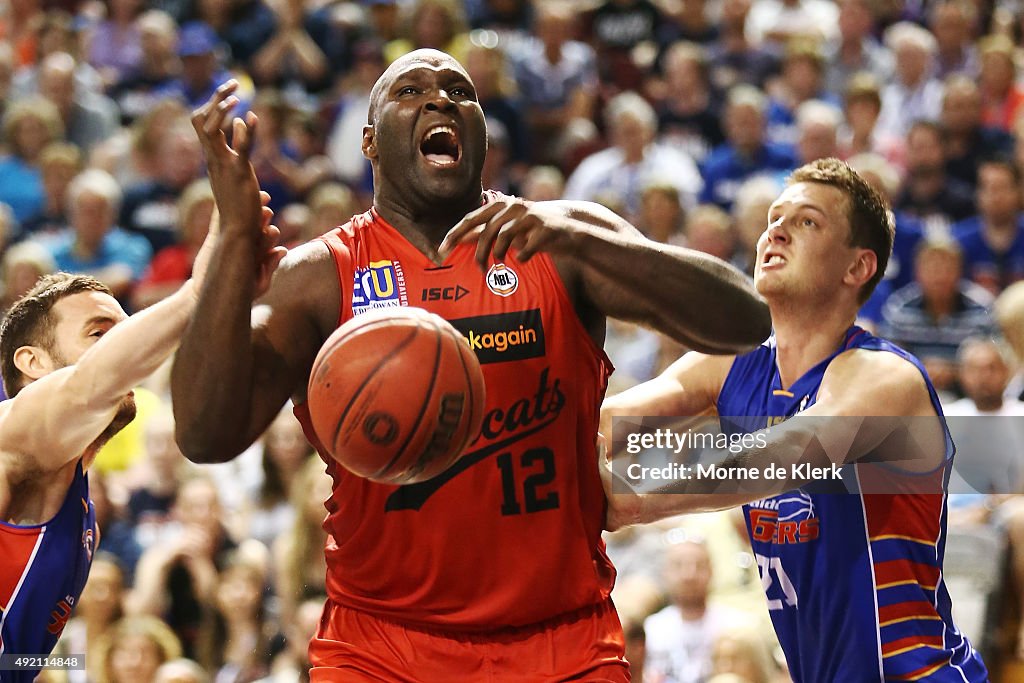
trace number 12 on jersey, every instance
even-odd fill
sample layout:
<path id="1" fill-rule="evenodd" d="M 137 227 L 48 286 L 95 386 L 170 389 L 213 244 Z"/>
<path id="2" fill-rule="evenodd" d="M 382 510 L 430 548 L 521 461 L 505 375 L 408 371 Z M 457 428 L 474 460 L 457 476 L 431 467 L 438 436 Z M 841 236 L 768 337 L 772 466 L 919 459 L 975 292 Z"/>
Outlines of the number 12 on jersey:
<path id="1" fill-rule="evenodd" d="M 552 483 L 556 474 L 554 452 L 549 448 L 541 447 L 527 450 L 519 455 L 517 468 L 511 452 L 501 453 L 497 458 L 497 466 L 501 472 L 503 496 L 501 512 L 505 516 L 522 514 L 524 506 L 526 514 L 559 508 L 559 495 L 557 491 L 551 491 L 544 495 L 540 489 Z M 522 496 L 519 495 L 520 486 L 517 475 L 517 469 L 521 477 L 523 472 L 530 472 L 521 482 Z"/>

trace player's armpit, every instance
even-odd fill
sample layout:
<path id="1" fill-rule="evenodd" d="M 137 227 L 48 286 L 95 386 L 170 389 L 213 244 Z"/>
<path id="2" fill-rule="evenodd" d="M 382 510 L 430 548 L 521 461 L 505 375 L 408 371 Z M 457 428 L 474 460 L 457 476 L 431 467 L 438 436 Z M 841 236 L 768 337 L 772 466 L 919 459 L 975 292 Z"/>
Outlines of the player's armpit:
<path id="1" fill-rule="evenodd" d="M 274 276 L 268 291 L 251 309 L 246 305 L 243 320 L 228 322 L 235 313 L 228 310 L 219 315 L 217 306 L 198 312 L 189 333 L 192 344 L 177 355 L 172 373 L 172 391 L 178 442 L 187 458 L 200 463 L 225 462 L 244 450 L 265 430 L 289 397 L 303 390 L 312 362 L 323 340 L 334 329 L 338 317 L 340 294 L 335 264 L 325 244 L 313 242 L 291 250 Z"/>

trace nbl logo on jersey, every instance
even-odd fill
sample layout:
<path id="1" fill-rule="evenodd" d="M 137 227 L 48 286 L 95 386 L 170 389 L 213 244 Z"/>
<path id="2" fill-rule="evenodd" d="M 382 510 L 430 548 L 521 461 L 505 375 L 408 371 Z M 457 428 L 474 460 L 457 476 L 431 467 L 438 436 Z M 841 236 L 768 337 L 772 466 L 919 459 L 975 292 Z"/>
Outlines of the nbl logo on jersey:
<path id="1" fill-rule="evenodd" d="M 375 309 L 404 306 L 408 305 L 405 277 L 399 261 L 384 260 L 371 262 L 367 268 L 355 269 L 352 293 L 352 312 L 356 315 Z"/>

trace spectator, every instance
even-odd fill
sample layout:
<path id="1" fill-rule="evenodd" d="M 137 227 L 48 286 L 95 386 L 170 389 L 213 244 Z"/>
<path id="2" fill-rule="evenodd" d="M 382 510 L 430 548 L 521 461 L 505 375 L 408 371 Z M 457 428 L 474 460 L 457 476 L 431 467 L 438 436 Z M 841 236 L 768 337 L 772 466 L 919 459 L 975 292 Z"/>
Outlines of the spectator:
<path id="1" fill-rule="evenodd" d="M 943 126 L 943 143 L 945 150 L 947 175 L 959 179 L 973 187 L 979 181 L 978 170 L 982 162 L 991 159 L 1005 157 L 1012 148 L 1012 139 L 1005 131 L 983 125 L 981 117 L 981 95 L 977 84 L 971 79 L 960 76 L 953 76 L 946 80 L 942 102 L 941 122 Z"/>
<path id="2" fill-rule="evenodd" d="M 0 40 L 0 120 L 2 120 L 8 104 L 11 100 L 12 83 L 15 69 L 14 60 L 14 52 L 9 43 Z"/>
<path id="3" fill-rule="evenodd" d="M 697 44 L 682 41 L 671 44 L 664 56 L 664 91 L 656 106 L 658 117 L 659 142 L 675 147 L 687 154 L 698 163 L 702 163 L 710 151 L 726 141 L 720 125 L 720 102 L 711 87 L 706 56 L 703 48 Z"/>
<path id="4" fill-rule="evenodd" d="M 1012 132 L 1024 105 L 1024 85 L 1019 83 L 1015 52 L 1016 47 L 1011 39 L 1002 35 L 993 35 L 985 38 L 979 44 L 981 59 L 980 79 L 979 83 L 982 101 L 981 118 L 983 125 L 1008 132 Z"/>
<path id="5" fill-rule="evenodd" d="M 1017 283 L 1005 289 L 997 299 L 994 305 L 994 313 L 1003 336 L 1014 351 L 1018 373 L 1011 379 L 1006 392 L 1008 397 L 1024 400 L 1024 283 Z"/>
<path id="6" fill-rule="evenodd" d="M 973 185 L 948 175 L 943 127 L 937 123 L 928 121 L 916 121 L 911 127 L 907 137 L 905 178 L 901 189 L 893 204 L 897 210 L 917 219 L 927 233 L 937 235 L 949 234 L 952 225 L 969 217 L 975 213 Z"/>
<path id="7" fill-rule="evenodd" d="M 522 197 L 531 201 L 542 201 L 557 200 L 562 198 L 564 191 L 565 178 L 560 170 L 553 166 L 534 166 L 526 173 L 521 189 Z"/>
<path id="8" fill-rule="evenodd" d="M 173 18 L 163 10 L 151 9 L 141 14 L 135 21 L 134 27 L 139 37 L 139 58 L 134 65 L 120 73 L 120 78 L 113 84 L 108 93 L 118 106 L 122 124 L 129 125 L 152 109 L 161 97 L 157 94 L 168 88 L 178 74 L 180 63 L 177 56 L 178 28 Z"/>
<path id="9" fill-rule="evenodd" d="M 758 240 L 766 228 L 769 208 L 783 188 L 776 175 L 759 175 L 750 178 L 740 185 L 731 211 L 733 227 L 737 237 L 737 249 L 734 263 L 749 276 L 753 275 Z"/>
<path id="10" fill-rule="evenodd" d="M 136 540 L 143 551 L 166 541 L 177 533 L 172 516 L 172 507 L 182 479 L 183 467 L 186 463 L 174 439 L 174 421 L 168 410 L 164 409 L 146 421 L 145 430 L 145 454 L 135 466 L 132 475 L 134 480 L 127 503 L 126 518 L 133 528 Z"/>
<path id="11" fill-rule="evenodd" d="M 720 27 L 720 38 L 717 44 L 709 48 L 710 79 L 713 86 L 718 92 L 728 92 L 736 85 L 747 84 L 762 88 L 766 87 L 769 78 L 775 75 L 780 67 L 775 53 L 747 40 L 746 26 L 751 6 L 751 0 L 723 0 Z"/>
<path id="12" fill-rule="evenodd" d="M 41 0 L 24 0 L 12 2 L 7 5 L 8 11 L 0 19 L 0 39 L 10 43 L 13 48 L 15 58 L 14 63 L 16 67 L 26 66 L 35 62 L 38 44 L 38 40 L 35 29 L 43 16 Z"/>
<path id="13" fill-rule="evenodd" d="M 663 9 L 666 20 L 661 23 L 656 32 L 658 42 L 664 56 L 664 50 L 679 41 L 691 42 L 703 45 L 709 44 L 717 40 L 719 36 L 719 29 L 705 0 L 683 0 L 673 6 L 666 3 Z"/>
<path id="14" fill-rule="evenodd" d="M 729 215 L 717 205 L 701 205 L 691 212 L 687 218 L 685 230 L 687 246 L 691 248 L 711 255 L 728 262 L 732 260 L 736 249 L 736 238 Z"/>
<path id="15" fill-rule="evenodd" d="M 846 160 L 855 155 L 866 153 L 876 153 L 881 155 L 890 163 L 901 169 L 905 166 L 905 147 L 903 139 L 882 133 L 878 130 L 877 125 L 881 109 L 881 87 L 877 78 L 869 72 L 859 72 L 850 77 L 843 92 L 843 101 L 845 122 L 840 131 L 839 156 Z M 863 0 L 850 0 L 857 3 Z"/>
<path id="16" fill-rule="evenodd" d="M 120 214 L 121 223 L 125 230 L 145 238 L 155 252 L 178 242 L 178 200 L 187 187 L 200 177 L 202 169 L 201 147 L 195 133 L 185 119 L 171 118 L 163 129 L 160 137 L 156 140 L 155 177 L 151 179 L 144 179 L 127 186 Z"/>
<path id="17" fill-rule="evenodd" d="M 712 571 L 710 557 L 703 540 L 686 539 L 669 547 L 664 558 L 664 581 L 671 605 L 646 618 L 644 625 L 646 636 L 646 657 L 645 676 L 655 680 L 665 677 L 676 683 L 699 683 L 707 677 L 711 670 L 712 645 L 723 632 L 748 618 L 734 611 L 708 603 Z"/>
<path id="18" fill-rule="evenodd" d="M 121 81 L 130 73 L 138 69 L 142 60 L 141 34 L 136 20 L 143 7 L 141 0 L 109 0 L 107 17 L 93 27 L 88 58 L 88 62 L 98 70 L 106 89 Z"/>
<path id="19" fill-rule="evenodd" d="M 93 560 L 87 583 L 57 646 L 56 653 L 66 656 L 72 654 L 85 654 L 86 670 L 68 671 L 68 683 L 83 683 L 100 679 L 102 657 L 99 648 L 112 625 L 124 616 L 123 601 L 125 590 L 125 576 L 118 559 L 109 553 L 98 550 Z"/>
<path id="20" fill-rule="evenodd" d="M 322 526 L 326 513 L 325 503 L 331 496 L 331 479 L 326 473 L 323 461 L 317 455 L 310 455 L 304 462 L 291 483 L 288 497 L 295 515 L 291 528 L 278 536 L 273 545 L 274 571 L 276 594 L 280 604 L 279 610 L 284 623 L 288 624 L 294 620 L 302 602 L 309 597 L 326 591 L 326 561 L 324 551 L 327 536 Z"/>
<path id="21" fill-rule="evenodd" d="M 18 98 L 40 93 L 40 64 L 48 57 L 56 53 L 68 53 L 78 62 L 74 67 L 75 95 L 86 96 L 102 93 L 103 83 L 100 74 L 79 54 L 82 43 L 82 33 L 75 28 L 81 26 L 69 12 L 61 9 L 51 9 L 39 16 L 39 22 L 34 27 L 38 35 L 38 48 L 32 63 L 21 68 L 15 73 L 13 81 L 13 97 Z"/>
<path id="22" fill-rule="evenodd" d="M 839 127 L 843 118 L 841 112 L 831 104 L 818 100 L 808 100 L 801 104 L 797 110 L 795 119 L 797 135 L 798 166 L 817 160 L 839 156 L 838 139 Z"/>
<path id="23" fill-rule="evenodd" d="M 142 275 L 152 256 L 152 251 L 145 239 L 127 232 L 116 226 L 116 219 L 122 200 L 121 190 L 114 178 L 104 171 L 93 169 L 84 172 L 74 179 L 68 189 L 70 227 L 57 236 L 50 245 L 51 252 L 59 270 L 90 274 L 108 286 L 116 298 L 127 301 L 134 284 Z"/>
<path id="24" fill-rule="evenodd" d="M 101 680 L 110 683 L 139 683 L 153 680 L 157 670 L 163 663 L 181 657 L 181 644 L 171 629 L 159 619 L 149 616 L 130 616 L 120 620 L 111 627 L 99 646 L 103 675 Z"/>
<path id="25" fill-rule="evenodd" d="M 768 141 L 784 145 L 792 145 L 796 143 L 798 134 L 796 127 L 796 112 L 803 103 L 816 99 L 831 102 L 835 98 L 823 91 L 824 81 L 824 58 L 817 44 L 794 40 L 787 45 L 782 67 L 782 74 L 774 85 L 766 114 L 766 133 Z"/>
<path id="26" fill-rule="evenodd" d="M 570 122 L 577 119 L 589 119 L 593 114 L 596 94 L 599 85 L 596 56 L 590 45 L 573 40 L 576 19 L 572 7 L 566 3 L 546 3 L 539 6 L 534 21 L 534 36 L 518 43 L 509 53 L 515 79 L 521 94 L 531 142 L 531 160 L 535 163 L 554 163 L 557 158 L 557 150 L 564 145 L 563 139 Z"/>
<path id="27" fill-rule="evenodd" d="M 936 77 L 941 80 L 953 75 L 961 75 L 971 78 L 976 78 L 979 72 L 979 62 L 978 51 L 973 42 L 976 35 L 977 25 L 977 9 L 972 3 L 961 0 L 940 0 L 929 5 L 927 27 L 935 37 L 937 49 L 936 56 Z"/>
<path id="28" fill-rule="evenodd" d="M 352 216 L 362 211 L 356 201 L 354 193 L 346 186 L 340 183 L 332 182 L 319 184 L 310 194 L 308 204 L 311 214 L 307 233 L 302 239 L 311 239 L 347 222 Z"/>
<path id="29" fill-rule="evenodd" d="M 181 640 L 186 656 L 194 657 L 199 645 L 200 627 L 208 614 L 220 571 L 236 545 L 227 535 L 216 487 L 212 481 L 202 476 L 196 476 L 180 485 L 171 514 L 181 527 L 175 537 L 146 549 L 138 563 L 134 588 L 128 599 L 128 610 L 134 614 L 166 615 L 167 622 Z"/>
<path id="30" fill-rule="evenodd" d="M 1024 419 L 1024 401 L 1003 396 L 1014 370 L 1013 354 L 1005 345 L 990 338 L 973 337 L 964 341 L 958 352 L 959 378 L 965 397 L 944 407 L 952 437 L 956 443 L 959 458 L 955 468 L 956 476 L 969 487 L 966 491 L 984 494 L 1024 493 Z M 964 492 L 956 487 L 959 482 L 951 481 L 951 491 Z"/>
<path id="31" fill-rule="evenodd" d="M 504 51 L 500 45 L 484 41 L 486 33 L 474 33 L 467 51 L 466 69 L 477 89 L 477 98 L 489 122 L 498 122 L 504 129 L 507 137 L 509 162 L 512 167 L 508 171 L 513 184 L 517 186 L 526 171 L 530 147 L 526 117 L 522 101 L 518 95 L 515 81 Z"/>
<path id="32" fill-rule="evenodd" d="M 692 206 L 702 186 L 701 177 L 692 159 L 678 150 L 655 142 L 657 127 L 656 115 L 650 104 L 636 93 L 627 92 L 617 96 L 609 103 L 606 113 L 612 146 L 605 150 L 593 154 L 583 160 L 566 182 L 565 199 L 592 200 L 607 191 L 623 203 L 627 216 L 636 216 L 639 210 L 642 187 L 656 180 L 663 180 L 672 184 L 677 188 L 685 206 Z"/>
<path id="33" fill-rule="evenodd" d="M 239 101 L 233 112 L 235 116 L 243 116 L 248 111 L 254 90 L 250 78 L 244 73 L 230 73 L 221 65 L 225 58 L 225 45 L 211 26 L 200 21 L 194 21 L 183 25 L 180 30 L 177 50 L 181 63 L 181 75 L 159 90 L 157 95 L 161 97 L 174 97 L 180 99 L 188 109 L 196 109 L 206 102 L 218 86 L 233 77 L 242 84 L 235 94 Z"/>
<path id="34" fill-rule="evenodd" d="M 633 49 L 640 45 L 655 45 L 657 40 L 657 30 L 663 21 L 660 9 L 652 0 L 600 0 L 588 17 L 588 34 L 590 43 L 596 52 L 602 85 L 609 89 L 611 95 L 635 88 L 637 83 L 642 81 L 643 71 L 633 59 Z"/>
<path id="35" fill-rule="evenodd" d="M 461 63 L 465 63 L 466 53 L 469 45 L 468 28 L 462 3 L 455 0 L 413 0 L 408 6 L 408 12 L 402 37 L 390 42 L 385 46 L 384 55 L 387 63 L 391 63 L 400 56 L 419 48 L 434 48 L 448 53 Z"/>
<path id="36" fill-rule="evenodd" d="M 747 25 L 747 38 L 755 45 L 763 45 L 783 46 L 794 38 L 811 40 L 817 42 L 834 42 L 836 38 L 836 29 L 838 21 L 838 10 L 835 4 L 824 0 L 762 0 L 753 5 Z"/>
<path id="37" fill-rule="evenodd" d="M 309 28 L 321 17 L 307 10 L 301 0 L 284 0 L 272 6 L 276 16 L 277 29 L 261 47 L 245 63 L 251 64 L 254 78 L 258 83 L 284 87 L 296 85 L 305 90 L 316 89 L 328 73 L 329 65 L 327 56 L 311 35 Z M 321 31 L 330 31 L 329 25 L 323 25 Z M 341 35 L 334 35 L 335 39 L 340 42 Z"/>
<path id="38" fill-rule="evenodd" d="M 266 611 L 263 596 L 266 579 L 266 566 L 241 554 L 231 556 L 220 574 L 212 596 L 213 608 L 210 621 L 206 624 L 200 642 L 202 653 L 199 658 L 207 671 L 216 671 L 215 680 L 251 681 L 266 675 L 269 656 L 269 645 L 264 623 Z"/>
<path id="39" fill-rule="evenodd" d="M 191 276 L 194 260 L 207 234 L 214 208 L 213 195 L 208 180 L 195 180 L 185 189 L 177 203 L 178 242 L 162 249 L 156 253 L 142 278 L 136 286 L 133 297 L 133 308 L 137 311 L 153 304 L 174 292 Z"/>
<path id="40" fill-rule="evenodd" d="M 365 10 L 368 16 L 369 24 L 372 29 L 372 34 L 386 43 L 399 38 L 400 27 L 399 0 L 367 0 Z"/>
<path id="41" fill-rule="evenodd" d="M 33 217 L 22 224 L 21 236 L 53 235 L 69 225 L 67 200 L 70 183 L 82 171 L 82 162 L 80 150 L 74 144 L 63 142 L 49 143 L 40 155 L 39 162 L 45 199 L 42 210 Z"/>
<path id="42" fill-rule="evenodd" d="M 48 144 L 63 137 L 64 128 L 57 108 L 47 100 L 40 97 L 32 97 L 17 101 L 7 107 L 3 122 L 3 138 L 6 142 L 8 153 L 0 159 L 0 201 L 10 206 L 19 223 L 29 220 L 42 211 L 45 205 L 45 196 L 39 164 L 41 153 Z"/>
<path id="43" fill-rule="evenodd" d="M 161 665 L 155 674 L 154 683 L 210 683 L 210 678 L 202 667 L 197 663 L 188 659 L 180 658 L 168 661 Z"/>
<path id="44" fill-rule="evenodd" d="M 641 196 L 641 206 L 636 226 L 647 236 L 660 243 L 685 246 L 686 240 L 683 230 L 685 215 L 678 189 L 669 183 L 654 182 L 643 189 Z"/>
<path id="45" fill-rule="evenodd" d="M 323 606 L 326 601 L 326 595 L 320 594 L 305 600 L 299 607 L 294 617 L 289 619 L 282 619 L 282 631 L 285 638 L 285 650 L 276 656 L 271 666 L 272 674 L 256 683 L 308 683 L 310 666 L 308 654 L 308 644 L 317 633 L 323 610 Z"/>
<path id="46" fill-rule="evenodd" d="M 65 52 L 55 52 L 42 60 L 39 70 L 39 92 L 56 106 L 62 119 L 67 140 L 79 147 L 83 154 L 87 157 L 95 145 L 111 136 L 117 128 L 119 120 L 116 104 L 104 95 L 97 93 L 80 93 L 76 91 L 75 76 L 76 62 L 73 56 Z"/>
<path id="47" fill-rule="evenodd" d="M 882 107 L 877 126 L 880 133 L 901 138 L 905 136 L 913 122 L 920 119 L 933 120 L 938 118 L 942 104 L 942 84 L 932 76 L 937 48 L 934 37 L 926 29 L 908 22 L 901 22 L 888 28 L 885 33 L 885 45 L 893 52 L 895 61 L 895 78 L 882 89 Z"/>
<path id="48" fill-rule="evenodd" d="M 630 665 L 630 683 L 644 683 L 644 670 L 646 662 L 646 635 L 643 620 L 636 618 L 623 618 L 623 630 L 625 641 L 625 650 L 626 658 Z"/>
<path id="49" fill-rule="evenodd" d="M 262 476 L 258 489 L 250 492 L 243 514 L 244 522 L 240 538 L 253 538 L 268 546 L 273 545 L 274 539 L 292 527 L 297 512 L 289 503 L 289 493 L 302 465 L 313 451 L 303 432 L 301 425 L 290 408 L 286 406 L 263 434 Z"/>
<path id="50" fill-rule="evenodd" d="M 40 277 L 56 271 L 56 265 L 48 249 L 37 242 L 30 240 L 13 245 L 4 252 L 0 265 L 0 281 L 2 281 L 2 293 L 0 293 L 0 317 L 5 314 L 9 307 L 23 295 L 28 292 Z"/>
<path id="51" fill-rule="evenodd" d="M 839 40 L 824 44 L 826 64 L 826 85 L 836 97 L 841 94 L 844 88 L 849 88 L 851 78 L 856 74 L 866 72 L 879 82 L 886 82 L 891 79 L 894 67 L 892 54 L 877 41 L 873 34 L 875 23 L 871 5 L 867 0 L 840 0 L 837 4 L 839 8 L 838 20 Z"/>
<path id="52" fill-rule="evenodd" d="M 959 244 L 950 240 L 928 239 L 919 245 L 914 264 L 915 282 L 894 292 L 889 298 L 883 310 L 883 334 L 921 360 L 937 389 L 948 393 L 954 389 L 956 352 L 962 342 L 972 335 L 992 333 L 994 322 L 989 311 L 993 297 L 978 286 L 963 280 L 963 257 Z"/>
<path id="53" fill-rule="evenodd" d="M 722 634 L 714 641 L 711 654 L 712 667 L 711 675 L 715 677 L 732 673 L 748 683 L 771 683 L 776 679 L 778 668 L 773 660 L 765 636 L 748 627 L 735 629 Z"/>
<path id="54" fill-rule="evenodd" d="M 212 28 L 227 47 L 232 62 L 237 65 L 250 65 L 258 50 L 270 41 L 277 27 L 277 21 L 273 12 L 264 0 L 195 0 L 194 5 L 195 12 L 188 17 Z M 183 24 L 183 34 L 188 24 Z"/>
<path id="55" fill-rule="evenodd" d="M 704 165 L 703 172 L 705 183 L 700 203 L 714 203 L 728 210 L 736 198 L 739 186 L 748 178 L 763 173 L 788 171 L 795 167 L 795 155 L 792 148 L 765 142 L 765 117 L 766 100 L 762 92 L 751 86 L 744 85 L 736 87 L 729 92 L 726 105 L 725 122 L 726 143 L 712 151 Z"/>
<path id="56" fill-rule="evenodd" d="M 964 267 L 967 277 L 987 289 L 994 297 L 1012 282 L 1024 279 L 1024 212 L 1022 212 L 1020 171 L 1010 161 L 985 161 L 979 166 L 976 199 L 979 214 L 953 226 L 954 235 L 961 245 L 964 255 Z"/>

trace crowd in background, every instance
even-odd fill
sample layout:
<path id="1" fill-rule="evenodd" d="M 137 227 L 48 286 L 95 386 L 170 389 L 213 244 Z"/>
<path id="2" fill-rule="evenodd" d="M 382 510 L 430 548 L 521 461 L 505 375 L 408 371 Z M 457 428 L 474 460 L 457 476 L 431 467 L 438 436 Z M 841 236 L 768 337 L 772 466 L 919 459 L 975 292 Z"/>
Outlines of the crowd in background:
<path id="1" fill-rule="evenodd" d="M 621 213 L 652 239 L 712 253 L 751 274 L 756 241 L 789 170 L 820 157 L 843 157 L 891 201 L 896 228 L 895 252 L 883 281 L 859 321 L 922 357 L 950 415 L 960 449 L 958 474 L 973 492 L 950 499 L 951 554 L 964 538 L 990 538 L 992 585 L 966 581 L 955 598 L 977 612 L 971 636 L 996 672 L 1024 660 L 1024 427 L 1024 283 L 1024 161 L 1024 7 L 1016 0 L 170 0 L 7 0 L 0 7 L 0 308 L 6 308 L 47 271 L 88 272 L 107 284 L 130 313 L 171 294 L 188 276 L 214 205 L 190 115 L 228 77 L 240 80 L 238 114 L 252 109 L 260 120 L 252 158 L 287 246 L 299 244 L 368 209 L 373 194 L 369 165 L 359 152 L 370 88 L 392 59 L 418 46 L 445 49 L 467 66 L 489 124 L 484 186 L 536 200 L 564 198 L 595 200 Z M 307 641 L 316 627 L 324 597 L 323 516 L 330 483 L 288 408 L 251 449 L 230 464 L 189 467 L 175 445 L 165 373 L 138 391 L 139 418 L 99 456 L 90 479 L 103 537 L 90 580 L 60 643 L 60 652 L 87 654 L 88 670 L 46 674 L 52 681 L 149 682 L 305 681 Z M 616 599 L 626 630 L 634 680 L 650 683 L 764 683 L 786 680 L 740 516 L 723 512 L 609 535 L 609 551 L 620 570 Z M 612 321 L 606 348 L 616 366 L 612 393 L 652 377 L 686 349 L 649 331 Z"/>

